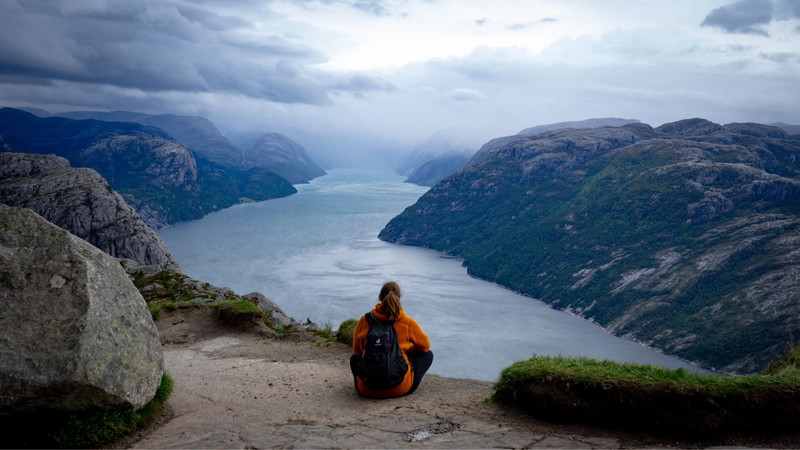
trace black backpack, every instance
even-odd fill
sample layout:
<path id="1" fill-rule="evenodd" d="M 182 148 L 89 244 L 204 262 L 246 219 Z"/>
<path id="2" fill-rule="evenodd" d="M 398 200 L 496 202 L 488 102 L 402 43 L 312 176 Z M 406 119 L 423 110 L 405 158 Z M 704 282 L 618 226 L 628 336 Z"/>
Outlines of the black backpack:
<path id="1" fill-rule="evenodd" d="M 397 334 L 392 321 L 388 323 L 378 321 L 370 312 L 365 315 L 369 328 L 366 340 L 365 350 L 359 365 L 359 376 L 367 387 L 377 390 L 383 390 L 392 388 L 398 385 L 403 381 L 408 370 L 408 365 L 399 346 Z"/>

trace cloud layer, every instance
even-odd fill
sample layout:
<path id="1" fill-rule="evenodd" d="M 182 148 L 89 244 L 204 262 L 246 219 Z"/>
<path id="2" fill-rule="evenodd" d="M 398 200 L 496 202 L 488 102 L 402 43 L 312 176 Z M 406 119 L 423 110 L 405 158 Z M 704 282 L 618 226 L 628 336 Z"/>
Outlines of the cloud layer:
<path id="1" fill-rule="evenodd" d="M 766 26 L 774 21 L 796 19 L 800 18 L 800 0 L 741 0 L 716 8 L 708 14 L 701 25 L 717 27 L 731 33 L 754 34 L 768 36 Z"/>
<path id="2" fill-rule="evenodd" d="M 342 152 L 359 147 L 363 154 L 410 148 L 440 128 L 484 129 L 487 138 L 539 124 L 604 116 L 636 118 L 654 125 L 696 115 L 720 122 L 747 121 L 799 123 L 800 73 L 800 0 L 741 0 L 721 4 L 719 0 L 666 2 L 647 0 L 633 7 L 625 0 L 598 2 L 587 0 L 520 2 L 505 0 L 227 0 L 141 0 L 7 0 L 0 3 L 0 105 L 40 107 L 52 111 L 83 109 L 116 109 L 205 115 L 227 130 L 251 127 L 285 132 L 318 152 Z"/>

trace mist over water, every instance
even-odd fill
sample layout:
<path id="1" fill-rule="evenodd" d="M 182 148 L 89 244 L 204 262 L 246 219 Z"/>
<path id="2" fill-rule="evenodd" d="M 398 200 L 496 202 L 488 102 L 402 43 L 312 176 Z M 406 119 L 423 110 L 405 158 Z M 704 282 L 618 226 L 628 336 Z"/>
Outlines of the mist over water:
<path id="1" fill-rule="evenodd" d="M 428 333 L 436 357 L 430 372 L 451 377 L 496 380 L 501 370 L 514 362 L 537 354 L 578 356 L 700 370 L 687 363 L 606 333 L 598 326 L 491 283 L 470 277 L 459 259 L 426 249 L 392 244 L 377 240 L 377 234 L 389 220 L 412 204 L 428 189 L 406 183 L 396 174 L 334 169 L 327 175 L 297 187 L 299 193 L 286 198 L 236 206 L 198 220 L 177 225 L 158 232 L 190 277 L 219 286 L 228 286 L 240 295 L 260 291 L 298 321 L 309 319 L 320 325 L 330 324 L 335 330 L 343 320 L 360 317 L 375 305 L 381 284 L 390 279 L 401 283 L 404 310 Z"/>

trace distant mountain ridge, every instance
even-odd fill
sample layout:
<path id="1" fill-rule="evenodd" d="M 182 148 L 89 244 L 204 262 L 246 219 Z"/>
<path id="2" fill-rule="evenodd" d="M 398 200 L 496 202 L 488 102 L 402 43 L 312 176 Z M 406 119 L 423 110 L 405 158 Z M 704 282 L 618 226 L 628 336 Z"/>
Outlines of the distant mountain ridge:
<path id="1" fill-rule="evenodd" d="M 11 151 L 27 153 L 54 154 L 64 157 L 75 167 L 89 167 L 98 171 L 109 183 L 139 214 L 150 227 L 158 228 L 179 222 L 199 218 L 208 213 L 248 200 L 263 200 L 290 195 L 297 192 L 288 181 L 263 168 L 241 169 L 220 166 L 203 159 L 196 160 L 187 146 L 174 140 L 162 129 L 131 122 L 109 122 L 92 119 L 77 120 L 59 117 L 41 118 L 17 109 L 4 108 L 0 110 L 0 132 Z"/>
<path id="2" fill-rule="evenodd" d="M 221 134 L 211 121 L 203 117 L 168 114 L 155 115 L 126 111 L 101 112 L 97 111 L 74 111 L 55 114 L 56 116 L 77 119 L 90 119 L 120 122 L 133 122 L 162 129 L 175 139 L 185 144 L 200 157 L 225 167 L 241 169 L 267 169 L 279 175 L 294 184 L 307 182 L 326 173 L 309 157 L 302 146 L 288 137 L 277 133 L 263 133 L 256 143 L 249 148 L 242 150 Z"/>
<path id="3" fill-rule="evenodd" d="M 774 123 L 770 124 L 770 125 L 778 127 L 782 129 L 791 135 L 800 135 L 800 125 L 791 125 L 780 122 L 776 122 L 778 123 Z"/>
<path id="4" fill-rule="evenodd" d="M 533 126 L 533 127 L 526 128 L 517 133 L 517 136 L 528 136 L 547 131 L 552 131 L 567 128 L 573 128 L 577 129 L 588 128 L 613 127 L 618 127 L 634 123 L 642 123 L 636 119 L 609 118 L 594 118 L 577 121 L 572 121 L 558 122 L 550 124 Z"/>
<path id="5" fill-rule="evenodd" d="M 568 121 L 530 127 L 522 130 L 514 135 L 495 138 L 484 144 L 471 158 L 469 164 L 484 159 L 486 155 L 495 150 L 509 144 L 518 139 L 544 132 L 564 129 L 568 128 L 581 129 L 586 129 L 606 127 L 619 127 L 629 124 L 640 123 L 640 121 L 635 119 L 607 118 L 593 118 L 580 121 Z"/>
<path id="6" fill-rule="evenodd" d="M 595 322 L 613 332 L 711 368 L 738 373 L 754 372 L 786 351 L 786 346 L 800 331 L 800 140 L 775 127 L 750 123 L 720 125 L 701 119 L 689 119 L 653 128 L 640 122 L 617 127 L 548 131 L 489 146 L 460 171 L 438 183 L 379 233 L 382 240 L 431 248 L 462 257 L 469 273 L 531 296 Z"/>
<path id="7" fill-rule="evenodd" d="M 522 130 L 515 135 L 496 138 L 482 145 L 476 140 L 477 134 L 473 131 L 461 129 L 450 129 L 440 130 L 433 134 L 403 161 L 398 168 L 399 173 L 408 176 L 406 182 L 427 186 L 432 186 L 463 167 L 475 158 L 481 158 L 481 151 L 507 144 L 519 138 L 543 132 L 566 128 L 595 128 L 607 126 L 620 126 L 632 123 L 640 123 L 634 119 L 608 118 L 594 118 L 580 121 L 561 122 L 531 127 Z"/>
<path id="8" fill-rule="evenodd" d="M 102 120 L 108 122 L 132 122 L 159 128 L 165 131 L 172 137 L 186 145 L 199 156 L 222 166 L 240 166 L 243 160 L 243 152 L 221 134 L 210 120 L 197 116 L 180 116 L 172 114 L 165 114 L 155 115 L 126 111 L 113 111 L 109 112 L 91 111 L 74 111 L 55 114 L 54 116 L 63 117 L 79 120 L 86 119 Z"/>
<path id="9" fill-rule="evenodd" d="M 295 184 L 307 182 L 314 178 L 324 175 L 326 172 L 315 163 L 300 144 L 279 133 L 268 133 L 263 135 L 252 144 L 243 154 L 243 167 L 248 168 L 268 168 Z"/>

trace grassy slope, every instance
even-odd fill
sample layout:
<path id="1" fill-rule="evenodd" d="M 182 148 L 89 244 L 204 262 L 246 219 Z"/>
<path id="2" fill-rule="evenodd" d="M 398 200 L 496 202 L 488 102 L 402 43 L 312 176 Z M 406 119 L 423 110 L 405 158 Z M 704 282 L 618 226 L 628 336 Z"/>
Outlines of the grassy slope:
<path id="1" fill-rule="evenodd" d="M 779 367 L 767 374 L 735 377 L 691 374 L 682 369 L 672 370 L 650 366 L 621 364 L 605 361 L 536 356 L 526 361 L 517 362 L 503 371 L 495 389 L 493 400 L 517 406 L 538 417 L 562 421 L 600 424 L 617 428 L 636 429 L 683 437 L 708 437 L 732 433 L 783 433 L 796 431 L 800 423 L 800 375 L 795 366 L 778 363 Z M 798 348 L 788 358 L 796 365 Z"/>

